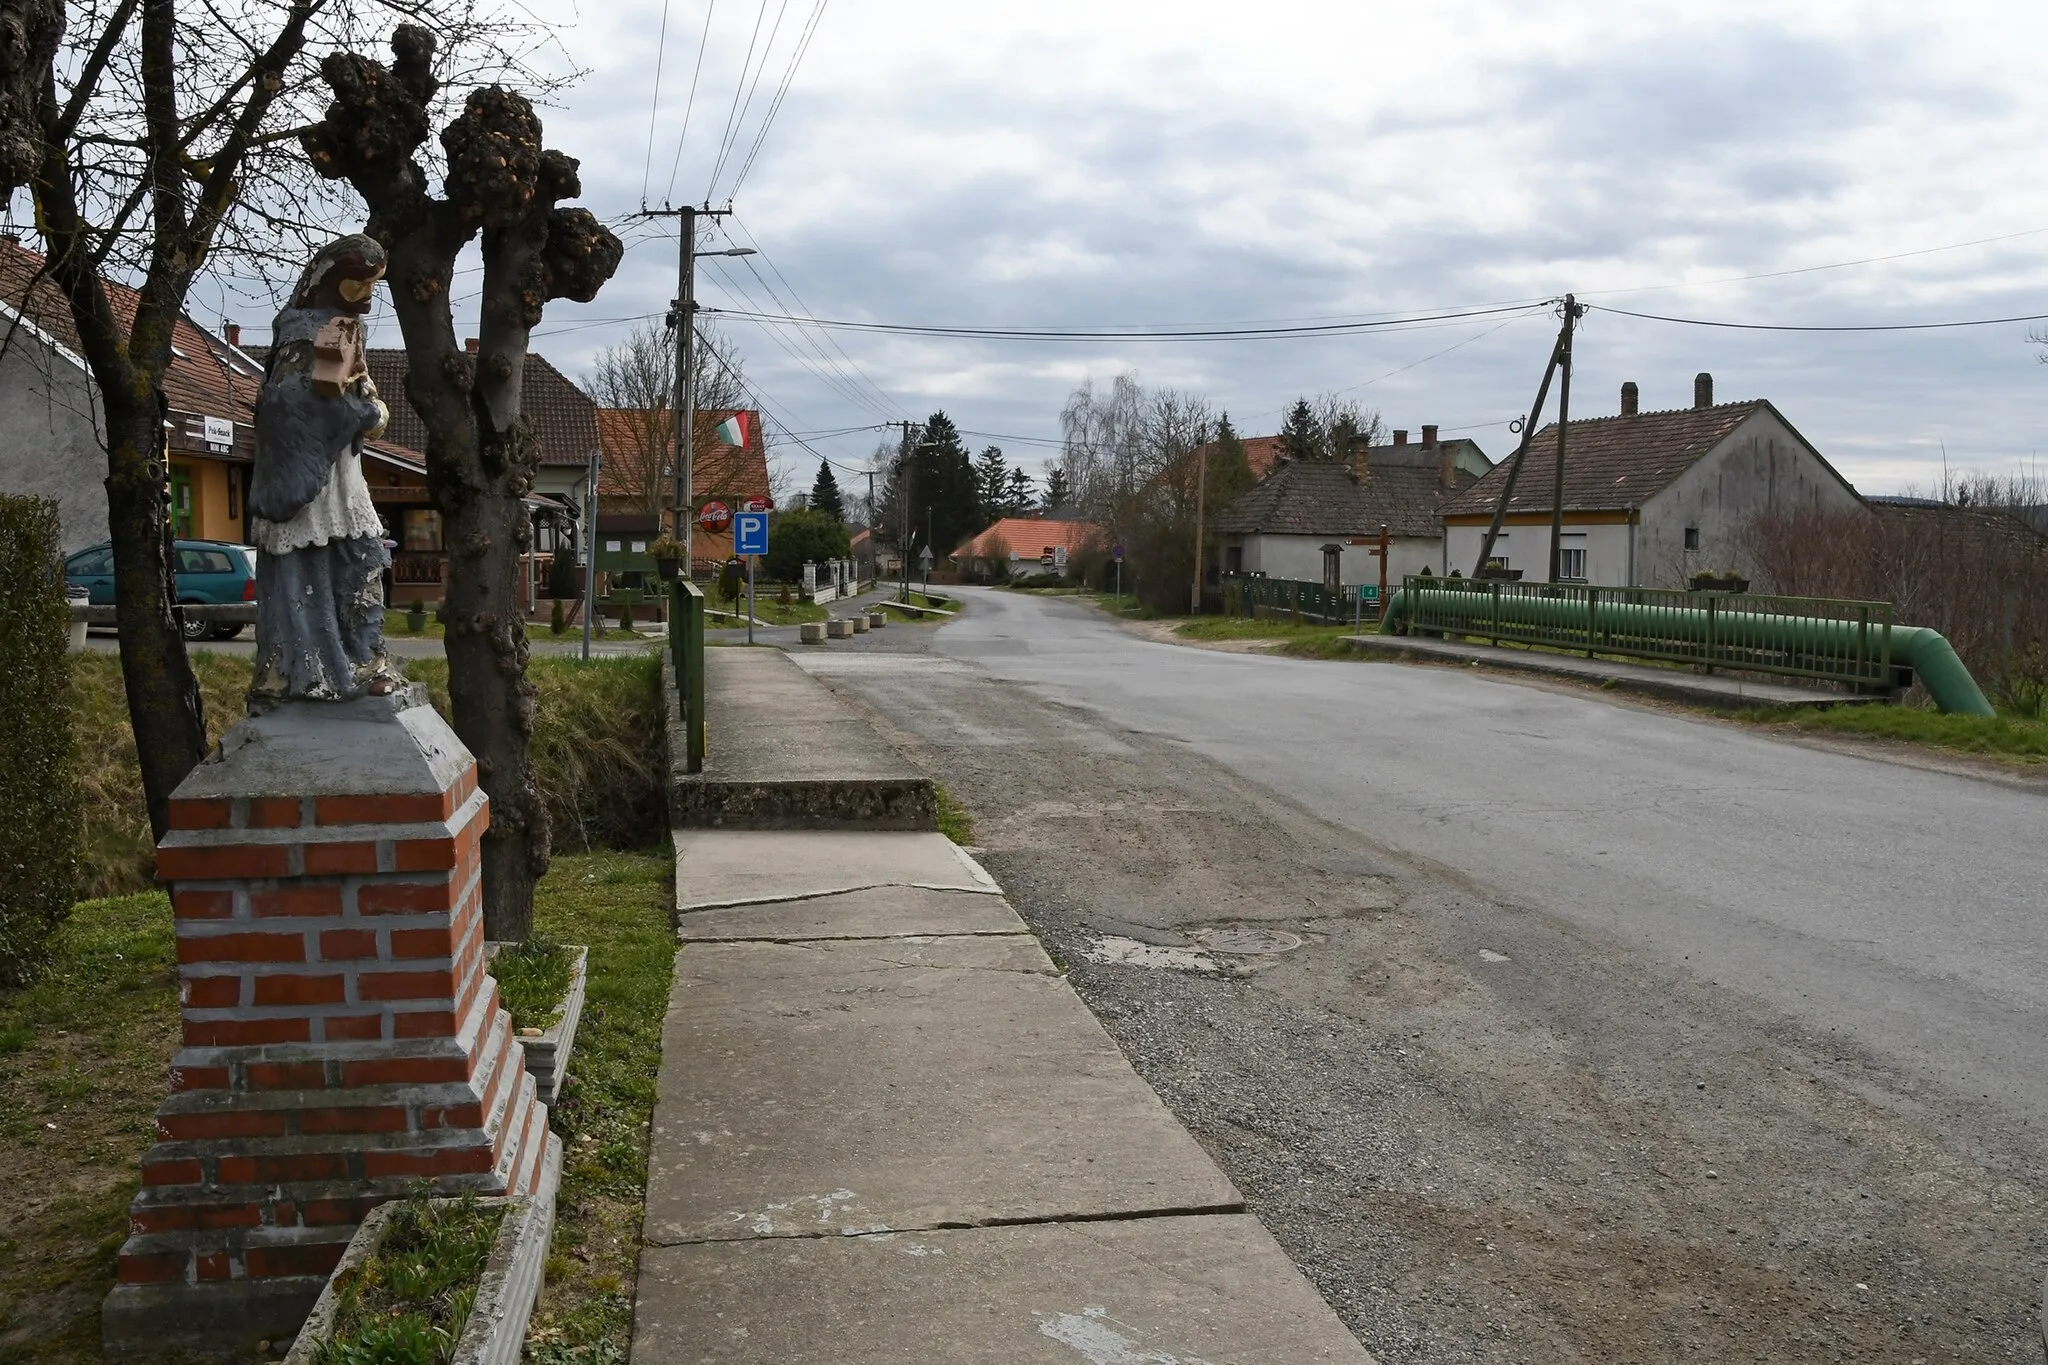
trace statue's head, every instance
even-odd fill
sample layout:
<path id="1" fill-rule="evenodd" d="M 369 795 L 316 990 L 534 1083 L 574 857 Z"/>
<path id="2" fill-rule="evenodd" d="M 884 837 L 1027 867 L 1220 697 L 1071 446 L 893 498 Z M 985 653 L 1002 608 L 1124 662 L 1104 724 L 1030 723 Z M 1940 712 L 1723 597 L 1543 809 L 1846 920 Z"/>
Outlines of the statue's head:
<path id="1" fill-rule="evenodd" d="M 373 238 L 363 234 L 349 234 L 323 247 L 314 257 L 301 278 L 292 298 L 292 306 L 331 308 L 360 315 L 369 312 L 374 288 L 386 269 L 385 249 Z"/>

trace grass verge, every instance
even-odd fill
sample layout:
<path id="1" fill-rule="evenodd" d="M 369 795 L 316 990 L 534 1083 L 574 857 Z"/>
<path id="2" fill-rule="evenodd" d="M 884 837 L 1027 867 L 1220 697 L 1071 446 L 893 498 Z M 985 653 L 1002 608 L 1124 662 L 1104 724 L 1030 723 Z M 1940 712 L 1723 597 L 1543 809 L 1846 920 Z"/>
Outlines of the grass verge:
<path id="1" fill-rule="evenodd" d="M 64 1365 L 100 1361 L 98 1305 L 114 1281 L 114 1257 L 126 1235 L 128 1204 L 139 1182 L 139 1159 L 153 1139 L 155 1109 L 168 1090 L 167 1068 L 178 1037 L 178 998 L 171 914 L 166 896 L 153 893 L 80 903 L 56 934 L 51 965 L 33 985 L 0 995 L 0 1141 L 8 1152 L 9 1218 L 0 1221 L 0 1360 L 12 1365 Z"/>
<path id="2" fill-rule="evenodd" d="M 549 810 L 556 848 L 575 852 L 595 847 L 644 847 L 658 840 L 666 827 L 658 653 L 650 652 L 584 661 L 565 655 L 533 655 L 527 671 L 539 692 L 534 749 L 537 777 Z M 118 657 L 111 654 L 78 653 L 71 655 L 74 719 L 82 793 L 83 822 L 81 892 L 92 897 L 138 893 L 151 886 L 153 851 Z M 252 664 L 248 655 L 196 650 L 189 655 L 204 696 L 210 742 L 241 716 Z M 446 661 L 439 659 L 404 660 L 407 677 L 426 684 L 436 709 L 450 716 Z"/>
<path id="3" fill-rule="evenodd" d="M 1324 658 L 1350 657 L 1353 653 L 1342 637 L 1359 633 L 1359 629 L 1349 625 L 1334 626 L 1286 621 L 1213 616 L 1184 620 L 1176 629 L 1176 633 L 1186 639 L 1213 642 L 1244 640 L 1270 640 L 1280 643 L 1279 652 L 1303 657 Z"/>
<path id="4" fill-rule="evenodd" d="M 10 1365 L 100 1365 L 98 1306 L 113 1282 L 115 1255 L 127 1233 L 127 1214 L 177 1041 L 178 1000 L 171 912 L 166 897 L 152 893 L 80 903 L 55 937 L 52 966 L 33 986 L 0 994 L 0 1142 L 5 1142 L 13 1201 L 0 1229 L 0 1361 Z M 588 993 L 562 1099 L 550 1116 L 567 1149 L 546 1293 L 531 1330 L 528 1360 L 536 1365 L 618 1365 L 625 1361 L 661 1031 L 672 966 L 670 859 L 660 854 L 597 853 L 559 857 L 536 891 L 536 926 L 552 939 L 590 945 Z"/>
<path id="5" fill-rule="evenodd" d="M 395 608 L 386 608 L 384 632 L 389 638 L 444 638 L 444 628 L 430 610 L 422 628 L 416 631 L 411 628 L 407 611 Z M 560 636 L 553 633 L 549 623 L 528 621 L 524 627 L 529 639 L 581 640 L 581 622 L 570 624 Z M 633 631 L 621 630 L 614 625 L 593 629 L 593 640 L 627 641 L 646 638 Z"/>
<path id="6" fill-rule="evenodd" d="M 1991 757 L 2028 766 L 2048 764 L 2048 723 L 2006 716 L 1980 717 L 1943 713 L 1924 707 L 1868 704 L 1826 709 L 1759 707 L 1735 713 L 1736 720 L 1759 726 L 1912 743 L 1938 749 Z"/>
<path id="7" fill-rule="evenodd" d="M 974 826 L 972 817 L 943 786 L 936 786 L 937 817 L 939 830 L 957 845 L 970 846 L 974 841 Z"/>
<path id="8" fill-rule="evenodd" d="M 662 1027 L 674 963 L 672 863 L 664 854 L 596 853 L 558 859 L 536 895 L 536 927 L 555 940 L 588 944 L 587 993 L 562 1095 L 551 1113 L 551 1126 L 565 1144 L 564 1172 L 542 1299 L 529 1328 L 526 1355 L 528 1365 L 624 1365 L 630 1345 L 632 1310 Z"/>

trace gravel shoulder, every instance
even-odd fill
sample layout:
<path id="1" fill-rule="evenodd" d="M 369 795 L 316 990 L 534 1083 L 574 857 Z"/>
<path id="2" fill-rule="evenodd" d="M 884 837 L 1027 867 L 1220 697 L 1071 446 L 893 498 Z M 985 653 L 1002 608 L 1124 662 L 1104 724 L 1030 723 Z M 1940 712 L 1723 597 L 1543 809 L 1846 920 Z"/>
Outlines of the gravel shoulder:
<path id="1" fill-rule="evenodd" d="M 1168 739 L 1131 732 L 966 663 L 925 653 L 929 635 L 904 631 L 799 660 L 867 708 L 886 734 L 973 814 L 985 863 L 1138 1069 L 1243 1190 L 1258 1215 L 1361 1341 L 1385 1362 L 2041 1361 L 2040 1302 L 2048 1145 L 1999 1111 L 1896 1072 L 1842 1038 L 1816 1034 L 1740 993 L 1439 867 L 1400 856 Z"/>

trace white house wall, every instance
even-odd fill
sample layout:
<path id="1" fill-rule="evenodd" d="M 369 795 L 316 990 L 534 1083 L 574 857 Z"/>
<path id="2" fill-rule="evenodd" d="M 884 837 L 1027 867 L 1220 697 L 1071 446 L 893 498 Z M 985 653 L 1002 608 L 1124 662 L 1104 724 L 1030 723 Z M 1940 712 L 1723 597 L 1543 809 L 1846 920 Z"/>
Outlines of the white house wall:
<path id="1" fill-rule="evenodd" d="M 1568 515 L 1563 526 L 1565 548 L 1587 549 L 1587 582 L 1599 586 L 1627 586 L 1631 584 L 1630 527 L 1622 524 L 1574 522 Z M 1507 525 L 1496 543 L 1493 557 L 1505 560 L 1508 568 L 1521 570 L 1526 581 L 1544 580 L 1548 573 L 1552 528 L 1548 525 Z M 1452 569 L 1470 577 L 1485 539 L 1486 526 L 1453 525 L 1448 530 L 1445 546 L 1449 562 L 1433 566 L 1433 572 L 1445 573 Z"/>
<path id="2" fill-rule="evenodd" d="M 23 327 L 0 359 L 0 492 L 53 499 L 59 504 L 62 545 L 67 554 L 109 538 L 105 488 L 106 456 L 98 431 L 97 396 L 85 372 L 58 348 L 41 342 Z"/>
<path id="3" fill-rule="evenodd" d="M 1377 557 L 1371 553 L 1373 546 L 1349 544 L 1350 537 L 1262 534 L 1226 538 L 1226 545 L 1243 547 L 1243 570 L 1273 578 L 1320 582 L 1324 579 L 1322 546 L 1333 543 L 1341 546 L 1340 581 L 1346 583 L 1377 583 L 1380 574 Z M 1406 574 L 1420 573 L 1426 565 L 1432 573 L 1441 572 L 1442 542 L 1434 537 L 1392 537 L 1390 547 L 1389 582 L 1398 582 Z"/>
<path id="4" fill-rule="evenodd" d="M 1852 510 L 1862 506 L 1854 493 L 1770 409 L 1760 409 L 1669 487 L 1644 503 L 1639 530 L 1642 582 L 1645 586 L 1683 588 L 1693 572 L 1747 571 L 1748 557 L 1741 546 L 1745 527 L 1756 514 L 1769 509 Z M 1697 527 L 1699 547 L 1695 552 L 1685 550 L 1685 528 Z"/>

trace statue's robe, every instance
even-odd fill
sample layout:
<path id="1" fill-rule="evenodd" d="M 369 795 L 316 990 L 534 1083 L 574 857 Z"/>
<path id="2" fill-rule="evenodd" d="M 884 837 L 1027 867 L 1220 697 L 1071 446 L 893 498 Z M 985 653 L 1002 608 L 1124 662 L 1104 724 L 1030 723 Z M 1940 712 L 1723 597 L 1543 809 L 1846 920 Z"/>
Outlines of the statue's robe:
<path id="1" fill-rule="evenodd" d="M 362 694 L 375 679 L 392 677 L 384 651 L 381 576 L 390 563 L 383 528 L 360 470 L 363 436 L 377 429 L 385 415 L 376 399 L 351 388 L 338 395 L 321 394 L 312 386 L 313 337 L 336 310 L 289 307 L 278 314 L 256 409 L 256 456 L 248 500 L 252 543 L 258 548 L 256 658 L 251 698 L 347 699 Z"/>

